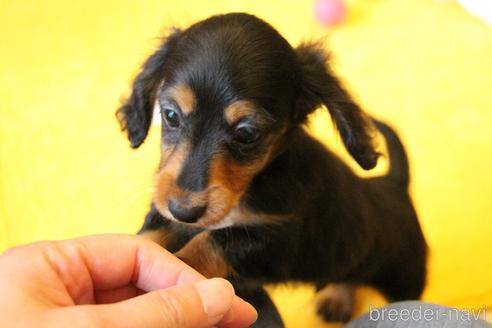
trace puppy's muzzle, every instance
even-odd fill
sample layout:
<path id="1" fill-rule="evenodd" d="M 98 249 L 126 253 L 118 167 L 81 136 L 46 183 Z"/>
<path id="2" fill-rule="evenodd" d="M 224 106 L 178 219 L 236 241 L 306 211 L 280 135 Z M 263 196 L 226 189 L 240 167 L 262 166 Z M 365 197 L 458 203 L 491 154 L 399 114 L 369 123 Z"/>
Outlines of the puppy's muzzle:
<path id="1" fill-rule="evenodd" d="M 168 201 L 168 207 L 170 212 L 174 217 L 176 219 L 183 222 L 188 223 L 193 223 L 197 222 L 199 218 L 203 215 L 206 209 L 206 206 L 189 207 L 185 207 L 173 198 Z"/>

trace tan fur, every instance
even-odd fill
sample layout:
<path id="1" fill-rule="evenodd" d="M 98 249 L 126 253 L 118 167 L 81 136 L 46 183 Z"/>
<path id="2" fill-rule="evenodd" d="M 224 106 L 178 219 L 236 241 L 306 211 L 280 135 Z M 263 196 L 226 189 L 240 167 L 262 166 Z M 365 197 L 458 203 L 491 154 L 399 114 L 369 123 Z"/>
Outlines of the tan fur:
<path id="1" fill-rule="evenodd" d="M 233 273 L 231 267 L 226 262 L 223 256 L 220 252 L 220 250 L 212 246 L 210 242 L 210 232 L 203 232 L 197 235 L 180 250 L 175 255 L 191 266 L 207 278 L 218 277 L 227 278 Z"/>
<path id="2" fill-rule="evenodd" d="M 189 151 L 189 147 L 188 143 L 182 143 L 178 145 L 170 146 L 163 145 L 164 148 L 161 161 L 160 168 L 155 177 L 154 200 L 155 205 L 158 210 L 167 217 L 172 218 L 167 207 L 168 200 L 175 194 L 178 189 L 176 185 L 176 181 L 181 170 L 184 161 L 188 155 Z"/>
<path id="3" fill-rule="evenodd" d="M 241 100 L 233 103 L 228 106 L 224 109 L 224 116 L 229 125 L 231 125 L 239 120 L 244 117 L 249 116 L 254 116 L 258 111 L 254 104 L 248 101 Z"/>
<path id="4" fill-rule="evenodd" d="M 179 84 L 179 85 L 172 87 L 169 92 L 170 96 L 174 99 L 179 106 L 183 114 L 188 115 L 195 109 L 196 102 L 196 98 L 194 93 L 188 86 L 183 84 Z"/>
<path id="5" fill-rule="evenodd" d="M 159 229 L 157 230 L 147 230 L 139 234 L 139 236 L 152 241 L 160 245 L 165 248 L 166 246 L 167 239 L 167 235 L 163 229 Z"/>
<path id="6" fill-rule="evenodd" d="M 248 163 L 248 165 L 242 165 L 231 159 L 226 158 L 223 154 L 219 153 L 212 159 L 209 189 L 208 207 L 199 224 L 204 227 L 219 223 L 231 209 L 238 205 L 240 199 L 249 184 L 257 172 L 263 168 L 268 159 L 268 155 L 263 156 L 254 163 Z"/>

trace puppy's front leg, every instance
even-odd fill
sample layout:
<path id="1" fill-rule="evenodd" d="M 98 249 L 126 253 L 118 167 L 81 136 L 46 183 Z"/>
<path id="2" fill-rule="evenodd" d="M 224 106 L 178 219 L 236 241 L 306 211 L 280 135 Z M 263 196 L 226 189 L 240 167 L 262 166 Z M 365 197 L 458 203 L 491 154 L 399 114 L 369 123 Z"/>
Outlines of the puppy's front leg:
<path id="1" fill-rule="evenodd" d="M 164 229 L 158 229 L 154 230 L 147 230 L 139 232 L 138 235 L 146 239 L 153 241 L 158 244 L 167 249 L 169 232 Z"/>
<path id="2" fill-rule="evenodd" d="M 227 262 L 220 248 L 217 244 L 211 237 L 209 232 L 205 231 L 195 236 L 182 248 L 174 254 L 207 278 L 216 277 L 228 278 L 234 273 L 231 267 Z"/>
<path id="3" fill-rule="evenodd" d="M 145 218 L 143 226 L 139 229 L 138 235 L 155 242 L 168 250 L 169 237 L 170 233 L 170 223 L 161 216 L 153 205 L 150 210 L 147 214 Z"/>

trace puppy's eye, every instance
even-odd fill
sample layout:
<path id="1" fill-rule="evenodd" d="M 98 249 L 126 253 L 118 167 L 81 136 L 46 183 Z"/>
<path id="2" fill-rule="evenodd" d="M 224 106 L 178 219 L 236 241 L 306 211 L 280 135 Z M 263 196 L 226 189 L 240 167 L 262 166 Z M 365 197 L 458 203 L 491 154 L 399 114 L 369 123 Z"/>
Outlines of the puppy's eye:
<path id="1" fill-rule="evenodd" d="M 244 144 L 249 144 L 253 143 L 259 139 L 260 134 L 258 130 L 251 126 L 247 125 L 242 125 L 244 126 L 238 126 L 234 132 L 233 139 L 235 141 Z"/>
<path id="2" fill-rule="evenodd" d="M 165 119 L 170 127 L 175 128 L 179 127 L 180 123 L 179 117 L 176 111 L 169 109 L 165 109 L 164 111 L 164 115 Z"/>

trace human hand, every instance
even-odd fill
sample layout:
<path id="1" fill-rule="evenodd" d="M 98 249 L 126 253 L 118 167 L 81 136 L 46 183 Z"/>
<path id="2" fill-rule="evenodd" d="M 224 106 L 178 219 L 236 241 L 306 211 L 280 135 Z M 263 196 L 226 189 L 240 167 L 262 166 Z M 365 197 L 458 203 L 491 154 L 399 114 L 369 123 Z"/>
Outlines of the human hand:
<path id="1" fill-rule="evenodd" d="M 247 327 L 256 320 L 256 312 L 252 306 L 234 295 L 233 286 L 224 279 L 216 278 L 208 280 L 158 245 L 139 236 L 115 235 L 105 235 L 62 241 L 36 243 L 11 249 L 0 256 L 0 327 L 180 327 Z"/>

